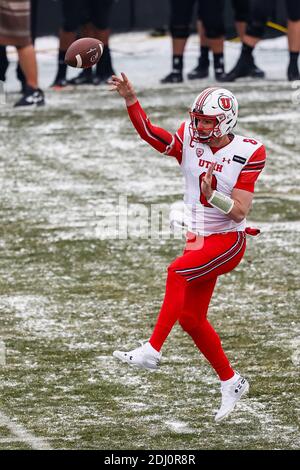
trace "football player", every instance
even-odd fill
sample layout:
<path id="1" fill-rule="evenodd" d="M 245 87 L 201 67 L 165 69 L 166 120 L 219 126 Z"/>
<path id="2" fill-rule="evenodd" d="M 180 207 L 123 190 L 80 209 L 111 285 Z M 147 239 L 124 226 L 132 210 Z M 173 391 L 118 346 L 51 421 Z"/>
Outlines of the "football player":
<path id="1" fill-rule="evenodd" d="M 174 324 L 178 321 L 182 327 L 192 338 L 198 348 L 210 363 L 220 379 L 222 399 L 220 408 L 214 418 L 218 421 L 226 417 L 234 408 L 236 403 L 249 389 L 248 381 L 234 370 L 222 348 L 220 338 L 207 318 L 208 308 L 218 277 L 231 271 L 238 265 L 244 254 L 246 246 L 246 233 L 251 233 L 251 229 L 246 229 L 246 217 L 251 207 L 256 181 L 265 164 L 266 155 L 265 148 L 258 140 L 232 133 L 238 118 L 238 103 L 236 97 L 227 89 L 215 87 L 207 88 L 197 96 L 191 108 L 189 119 L 182 123 L 177 132 L 173 135 L 167 131 L 152 124 L 139 102 L 132 85 L 124 73 L 120 77 L 114 76 L 110 82 L 111 90 L 116 90 L 125 100 L 129 116 L 139 135 L 153 147 L 160 152 L 176 159 L 180 166 L 185 179 L 185 193 L 184 198 L 188 230 L 186 244 L 183 254 L 169 265 L 164 300 L 152 334 L 148 342 L 141 346 L 128 352 L 115 351 L 114 356 L 131 365 L 148 369 L 157 369 L 161 356 L 161 349 Z"/>

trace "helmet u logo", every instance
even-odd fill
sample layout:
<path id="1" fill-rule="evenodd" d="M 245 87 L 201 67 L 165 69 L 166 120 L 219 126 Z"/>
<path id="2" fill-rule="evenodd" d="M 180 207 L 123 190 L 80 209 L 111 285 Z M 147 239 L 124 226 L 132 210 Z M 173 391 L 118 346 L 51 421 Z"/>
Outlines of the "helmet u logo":
<path id="1" fill-rule="evenodd" d="M 223 96 L 219 98 L 219 106 L 225 111 L 227 111 L 231 109 L 232 107 L 232 101 L 230 97 Z"/>

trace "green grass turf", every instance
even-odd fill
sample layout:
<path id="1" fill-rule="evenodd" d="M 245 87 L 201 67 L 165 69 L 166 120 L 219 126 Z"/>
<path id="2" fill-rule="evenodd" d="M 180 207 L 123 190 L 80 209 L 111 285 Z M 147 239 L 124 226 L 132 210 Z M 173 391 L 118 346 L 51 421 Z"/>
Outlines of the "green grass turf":
<path id="1" fill-rule="evenodd" d="M 0 410 L 36 436 L 44 438 L 53 449 L 299 449 L 299 332 L 300 132 L 300 111 L 287 97 L 285 84 L 267 82 L 262 84 L 232 85 L 241 103 L 241 121 L 237 132 L 260 139 L 268 148 L 268 164 L 258 184 L 249 224 L 263 229 L 260 238 L 248 240 L 248 249 L 243 261 L 234 272 L 219 280 L 208 315 L 220 335 L 225 349 L 234 366 L 248 377 L 251 383 L 250 396 L 240 403 L 228 420 L 216 425 L 213 418 L 220 400 L 218 379 L 188 337 L 176 325 L 165 345 L 160 371 L 153 373 L 132 369 L 112 358 L 113 349 L 123 347 L 136 348 L 138 339 L 148 339 L 163 297 L 167 265 L 182 251 L 182 240 L 137 238 L 100 240 L 99 225 L 104 216 L 113 211 L 119 196 L 127 196 L 129 204 L 169 204 L 181 198 L 183 186 L 180 172 L 175 160 L 157 154 L 137 137 L 128 120 L 120 99 L 101 89 L 96 98 L 93 90 L 49 94 L 47 108 L 35 111 L 0 110 L 1 149 L 0 185 L 1 247 L 0 278 L 1 338 L 7 346 L 7 366 L 0 368 L 1 392 Z M 178 86 L 175 108 L 173 87 L 141 91 L 141 101 L 155 123 L 174 131 L 186 116 L 185 111 L 195 95 L 191 87 Z M 20 442 L 0 423 L 0 449 L 28 449 L 26 442 Z M 291 121 L 284 116 L 292 112 L 296 117 Z"/>

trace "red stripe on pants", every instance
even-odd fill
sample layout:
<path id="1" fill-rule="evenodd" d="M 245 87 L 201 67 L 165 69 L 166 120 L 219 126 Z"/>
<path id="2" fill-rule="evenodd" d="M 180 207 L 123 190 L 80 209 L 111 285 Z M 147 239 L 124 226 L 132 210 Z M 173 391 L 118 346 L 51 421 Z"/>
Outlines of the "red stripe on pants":
<path id="1" fill-rule="evenodd" d="M 202 243 L 199 243 L 199 238 L 188 242 L 184 253 L 169 266 L 166 287 L 165 297 L 150 342 L 154 348 L 159 351 L 175 323 L 178 319 L 182 327 L 192 338 L 199 349 L 210 363 L 222 381 L 232 377 L 234 372 L 222 348 L 221 342 L 219 337 L 207 319 L 208 308 L 218 276 L 230 272 L 238 265 L 245 251 L 245 238 L 244 233 L 239 232 L 241 236 L 241 243 L 237 244 L 239 237 L 238 232 L 230 232 L 225 234 L 218 234 L 203 238 Z M 222 260 L 222 264 L 218 265 L 213 269 L 190 282 L 175 271 L 196 268 L 208 264 L 217 258 Z M 225 253 L 229 253 L 227 262 L 226 257 Z M 201 247 L 193 250 L 193 246 Z M 238 245 L 239 249 L 231 248 Z"/>
<path id="2" fill-rule="evenodd" d="M 203 276 L 203 275 L 207 274 L 214 269 L 218 268 L 222 264 L 226 263 L 240 251 L 243 245 L 245 234 L 241 235 L 238 235 L 238 238 L 229 249 L 220 255 L 217 256 L 208 262 L 199 266 L 176 270 L 176 273 L 186 277 L 190 281 L 197 277 Z"/>

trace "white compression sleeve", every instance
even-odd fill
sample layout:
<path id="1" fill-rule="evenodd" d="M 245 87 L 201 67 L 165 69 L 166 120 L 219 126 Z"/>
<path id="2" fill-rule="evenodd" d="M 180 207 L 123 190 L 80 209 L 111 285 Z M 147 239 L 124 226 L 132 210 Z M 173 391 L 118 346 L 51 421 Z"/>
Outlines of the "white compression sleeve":
<path id="1" fill-rule="evenodd" d="M 230 197 L 223 194 L 215 190 L 214 190 L 211 197 L 208 199 L 208 203 L 209 203 L 214 207 L 218 209 L 225 214 L 228 214 L 232 209 L 234 205 L 234 202 Z"/>

